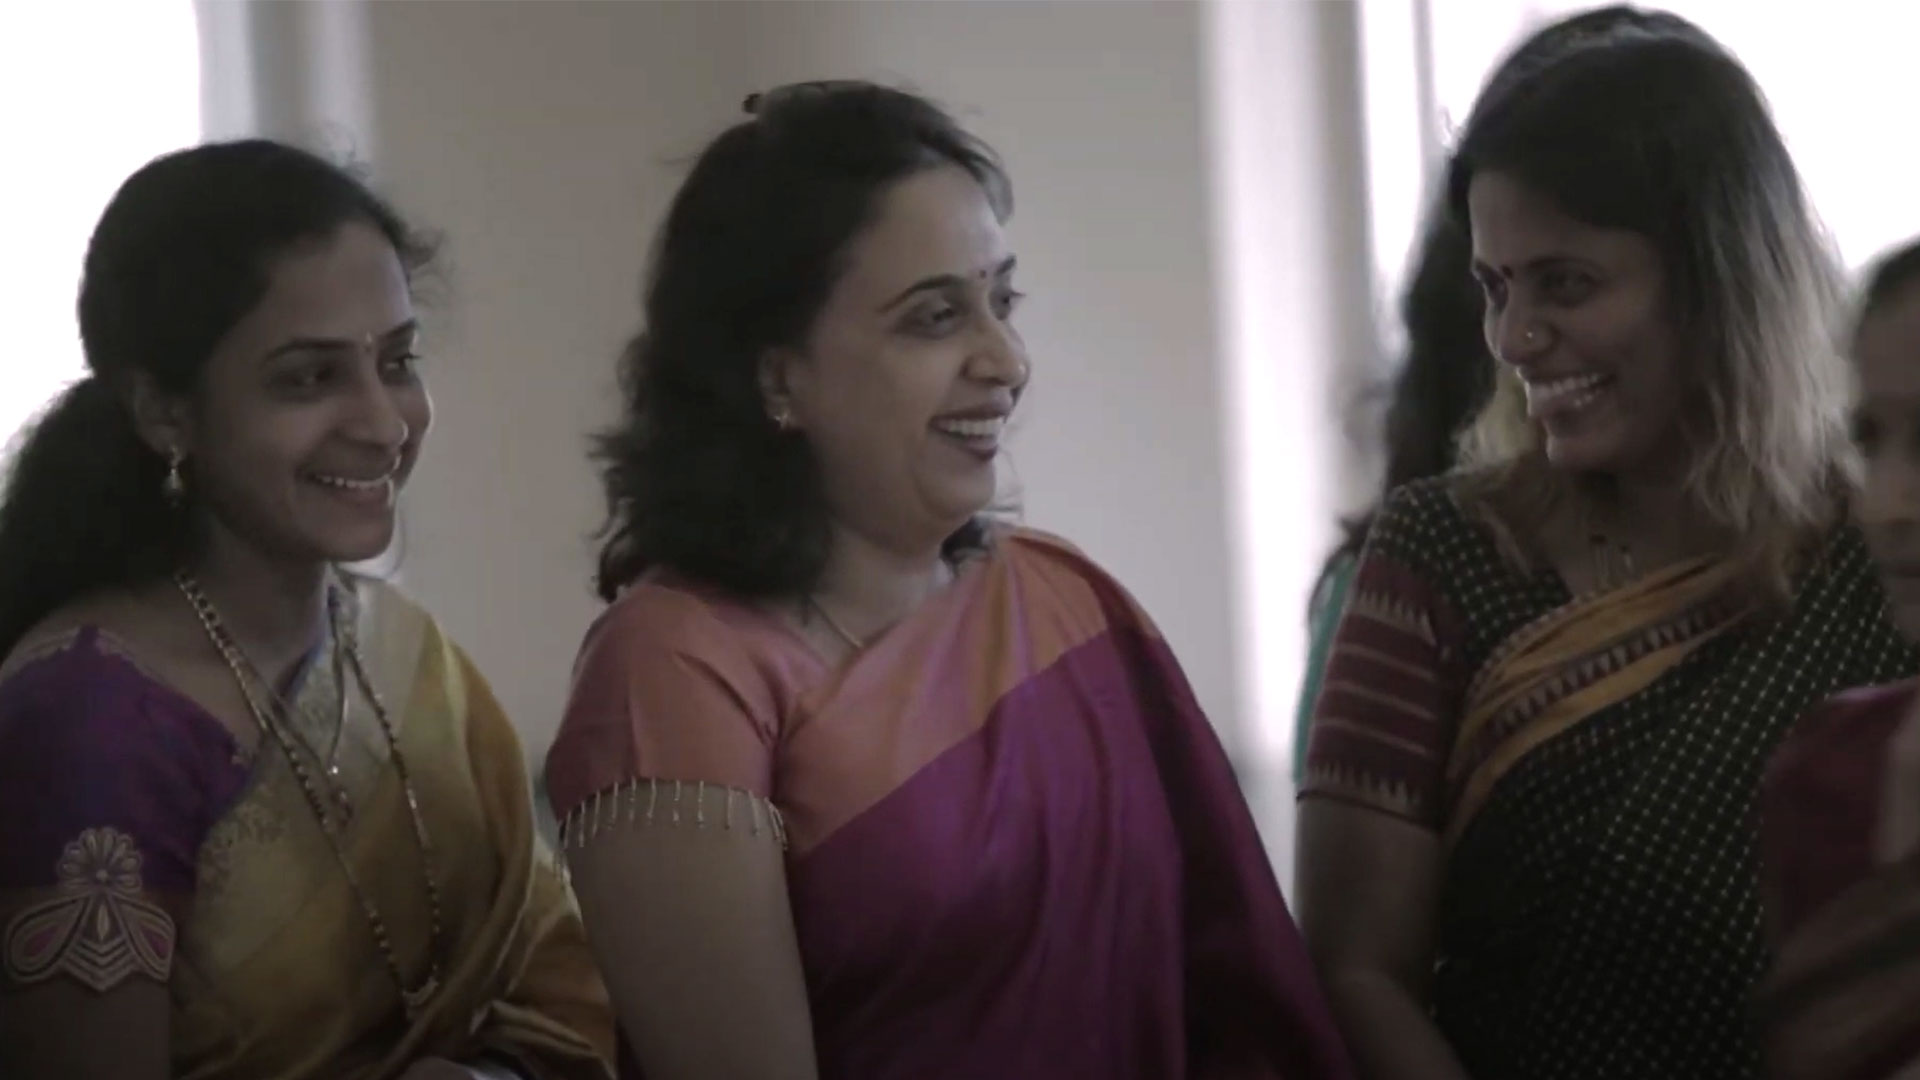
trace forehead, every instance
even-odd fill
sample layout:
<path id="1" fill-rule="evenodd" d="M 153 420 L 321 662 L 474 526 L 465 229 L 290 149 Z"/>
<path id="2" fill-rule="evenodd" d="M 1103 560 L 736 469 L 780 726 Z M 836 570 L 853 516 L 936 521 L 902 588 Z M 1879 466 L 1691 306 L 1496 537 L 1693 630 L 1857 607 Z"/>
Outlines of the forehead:
<path id="1" fill-rule="evenodd" d="M 1906 284 L 1891 295 L 1863 319 L 1856 338 L 1855 349 L 1863 387 L 1871 395 L 1920 397 L 1920 280 Z"/>
<path id="2" fill-rule="evenodd" d="M 893 185 L 881 198 L 873 223 L 851 244 L 845 286 L 850 292 L 893 294 L 919 280 L 934 275 L 979 273 L 997 266 L 1007 257 L 1005 232 L 981 185 L 958 167 L 945 166 L 920 172 Z"/>
<path id="3" fill-rule="evenodd" d="M 1565 213 L 1553 199 L 1504 172 L 1489 170 L 1475 174 L 1470 184 L 1467 197 L 1475 261 L 1493 267 L 1517 270 L 1529 261 L 1547 257 L 1573 257 L 1605 262 L 1635 262 L 1658 258 L 1651 242 L 1632 232 L 1589 225 Z"/>
<path id="4" fill-rule="evenodd" d="M 354 338 L 386 331 L 412 317 L 412 303 L 405 272 L 393 247 L 375 227 L 351 222 L 327 237 L 295 247 L 271 264 L 267 292 L 236 329 L 236 336 Z"/>

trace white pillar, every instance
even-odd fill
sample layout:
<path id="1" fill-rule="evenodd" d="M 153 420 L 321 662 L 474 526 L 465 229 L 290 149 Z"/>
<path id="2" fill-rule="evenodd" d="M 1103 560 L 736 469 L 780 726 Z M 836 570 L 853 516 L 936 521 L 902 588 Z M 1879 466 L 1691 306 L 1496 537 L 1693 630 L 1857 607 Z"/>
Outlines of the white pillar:
<path id="1" fill-rule="evenodd" d="M 1234 548 L 1242 590 L 1236 615 L 1250 739 L 1241 756 L 1263 764 L 1262 775 L 1245 777 L 1262 808 L 1267 837 L 1284 881 L 1291 869 L 1291 744 L 1295 703 L 1308 645 L 1306 608 L 1320 558 L 1336 538 L 1335 517 L 1356 485 L 1344 437 L 1350 402 L 1373 368 L 1371 263 L 1358 9 L 1351 3 L 1270 3 L 1259 0 L 1212 0 L 1207 35 L 1217 272 L 1221 284 L 1230 496 L 1235 525 Z"/>

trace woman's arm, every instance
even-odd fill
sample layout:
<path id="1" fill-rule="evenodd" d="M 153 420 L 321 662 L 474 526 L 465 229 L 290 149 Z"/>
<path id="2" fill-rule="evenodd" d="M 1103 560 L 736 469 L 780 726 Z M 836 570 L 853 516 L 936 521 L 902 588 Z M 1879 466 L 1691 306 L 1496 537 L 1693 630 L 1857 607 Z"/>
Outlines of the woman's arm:
<path id="1" fill-rule="evenodd" d="M 583 915 L 630 1047 L 649 1080 L 689 1080 L 722 1076 L 753 1080 L 811 1080 L 817 1075 L 806 987 L 786 889 L 784 854 L 772 807 L 755 795 L 712 786 L 643 782 L 605 808 L 603 819 L 576 818 L 569 831 L 587 834 L 568 856 Z"/>
<path id="2" fill-rule="evenodd" d="M 1443 593 L 1399 556 L 1419 541 L 1419 531 L 1401 524 L 1406 508 L 1390 499 L 1359 562 L 1329 655 L 1316 711 L 1297 823 L 1296 882 L 1301 924 L 1335 1012 L 1365 1076 L 1379 1080 L 1464 1080 L 1467 1073 L 1430 1016 L 1429 997 L 1443 862 L 1442 817 L 1447 762 L 1465 687 L 1457 645 L 1463 634 Z"/>
<path id="3" fill-rule="evenodd" d="M 195 884 L 195 856 L 206 829 L 244 779 L 223 732 L 202 716 L 179 716 L 146 702 L 120 667 L 105 671 L 79 645 L 42 665 L 16 674 L 0 690 L 0 852 L 0 1076 L 162 1080 L 170 1075 L 170 990 L 177 915 L 187 910 Z"/>
<path id="4" fill-rule="evenodd" d="M 546 773 L 589 939 L 609 989 L 627 1042 L 647 1080 L 735 1077 L 745 1080 L 810 1080 L 817 1074 L 807 993 L 786 886 L 784 831 L 770 797 L 778 720 L 767 684 L 728 629 L 695 598 L 675 591 L 644 586 L 617 604 L 589 636 Z"/>
<path id="5" fill-rule="evenodd" d="M 1297 853 L 1300 920 L 1327 993 L 1364 1075 L 1375 1080 L 1466 1080 L 1467 1074 L 1430 1017 L 1427 998 L 1434 954 L 1433 929 L 1441 867 L 1441 841 L 1432 831 L 1374 810 L 1325 799 L 1307 799 L 1300 804 Z"/>

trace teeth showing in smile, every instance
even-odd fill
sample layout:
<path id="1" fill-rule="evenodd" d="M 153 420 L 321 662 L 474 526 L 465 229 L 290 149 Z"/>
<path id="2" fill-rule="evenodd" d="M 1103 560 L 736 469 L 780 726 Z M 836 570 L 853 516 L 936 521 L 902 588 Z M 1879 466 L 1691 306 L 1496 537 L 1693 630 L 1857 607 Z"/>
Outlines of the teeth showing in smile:
<path id="1" fill-rule="evenodd" d="M 322 485 L 353 492 L 369 493 L 383 489 L 391 483 L 391 475 L 384 475 L 375 479 L 364 480 L 320 474 L 310 474 L 308 478 Z"/>
<path id="2" fill-rule="evenodd" d="M 1531 412 L 1536 415 L 1549 409 L 1575 411 L 1585 408 L 1597 399 L 1599 390 L 1610 381 L 1607 375 L 1595 373 L 1563 377 L 1540 382 L 1530 382 L 1526 384 L 1527 397 Z"/>
<path id="3" fill-rule="evenodd" d="M 982 440 L 997 439 L 1005 427 L 1006 417 L 993 417 L 976 419 L 944 419 L 935 421 L 933 425 L 935 429 L 943 433 L 970 440 Z"/>

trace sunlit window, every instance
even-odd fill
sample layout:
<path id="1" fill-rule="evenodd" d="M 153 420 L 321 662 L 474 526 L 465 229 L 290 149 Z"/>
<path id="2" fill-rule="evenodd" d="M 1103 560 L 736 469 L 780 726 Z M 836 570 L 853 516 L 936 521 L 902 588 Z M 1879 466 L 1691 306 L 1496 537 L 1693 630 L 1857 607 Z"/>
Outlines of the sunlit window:
<path id="1" fill-rule="evenodd" d="M 9 440 L 52 396 L 85 372 L 74 309 L 85 246 L 97 218 L 121 180 L 155 155 L 196 142 L 201 132 L 199 49 L 193 0 L 104 0 L 85 3 L 33 3 L 7 9 L 7 31 L 0 35 L 0 127 L 6 142 L 5 258 L 0 263 L 0 311 L 4 311 L 4 357 L 0 357 L 0 437 Z"/>
<path id="2" fill-rule="evenodd" d="M 1821 6 L 1819 18 L 1808 18 L 1806 6 L 1757 4 L 1747 0 L 1672 0 L 1658 5 L 1695 22 L 1739 56 L 1767 94 L 1780 129 L 1799 166 L 1816 207 L 1850 267 L 1857 269 L 1883 249 L 1920 233 L 1920 198 L 1915 198 L 1913 177 L 1920 174 L 1920 140 L 1908 138 L 1895 120 L 1912 94 L 1912 43 L 1920 29 L 1920 9 L 1909 5 L 1833 0 Z M 1434 123 L 1442 145 L 1451 141 L 1452 128 L 1466 118 L 1485 73 L 1525 34 L 1546 22 L 1594 5 L 1563 0 L 1424 0 L 1430 9 Z M 1380 78 L 1397 79 L 1404 73 L 1382 69 Z M 1386 4 L 1406 12 L 1411 20 L 1412 5 Z"/>

